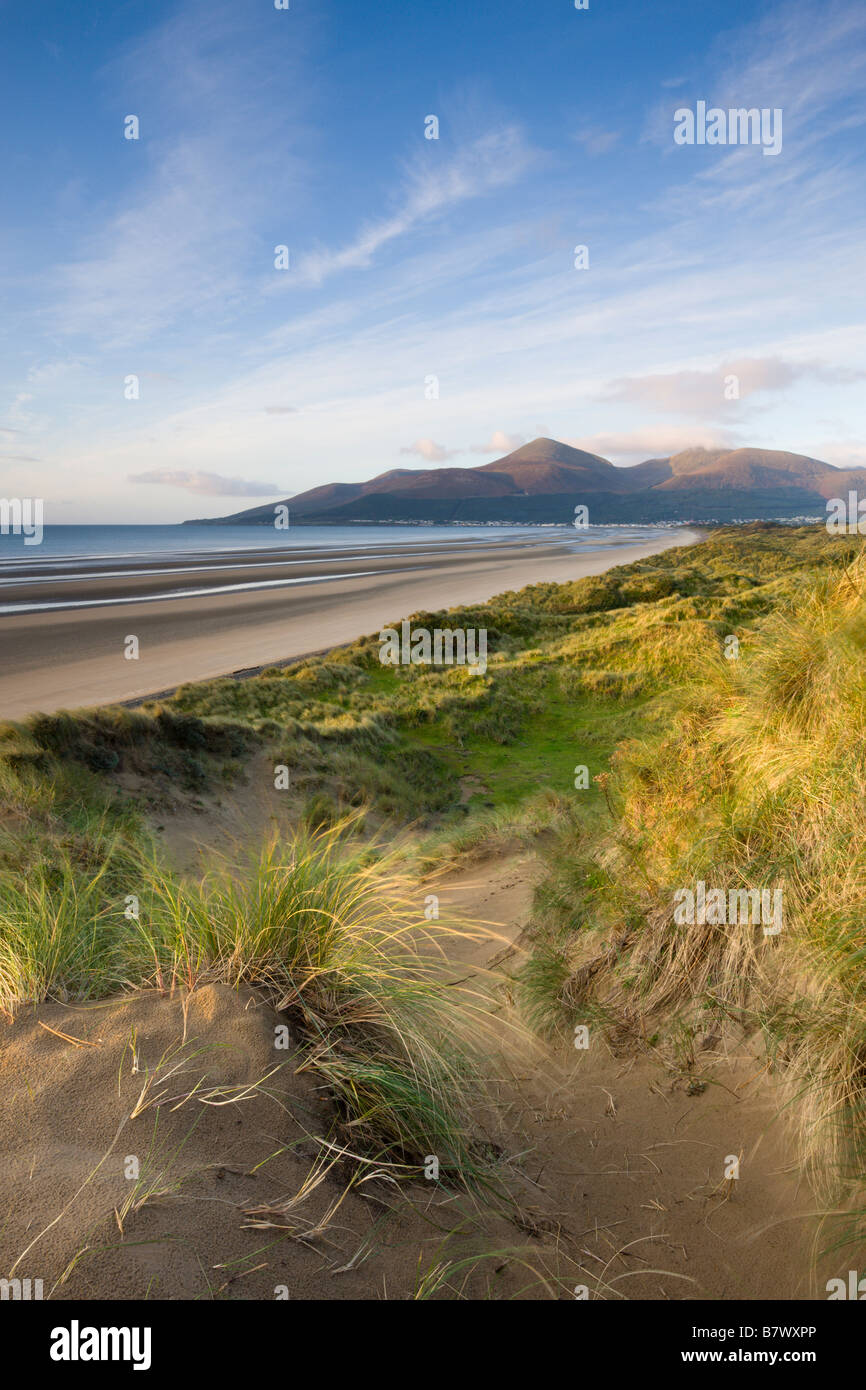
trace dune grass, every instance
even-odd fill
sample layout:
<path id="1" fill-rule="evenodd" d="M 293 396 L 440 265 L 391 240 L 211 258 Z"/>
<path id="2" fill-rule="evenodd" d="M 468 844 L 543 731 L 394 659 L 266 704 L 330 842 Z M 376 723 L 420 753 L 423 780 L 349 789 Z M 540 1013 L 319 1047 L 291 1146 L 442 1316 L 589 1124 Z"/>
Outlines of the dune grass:
<path id="1" fill-rule="evenodd" d="M 861 1180 L 866 1118 L 866 717 L 866 562 L 862 554 L 848 566 L 808 577 L 792 603 L 781 602 L 750 635 L 736 661 L 705 648 L 671 703 L 669 724 L 621 745 L 606 789 L 611 812 L 593 827 L 576 823 L 561 837 L 536 904 L 536 947 L 522 980 L 527 1007 L 538 1023 L 552 1029 L 600 1016 L 645 1038 L 655 1029 L 705 1031 L 708 1017 L 764 1031 L 769 1060 L 784 1086 L 801 1151 L 819 1188 L 828 1197 Z M 700 882 L 721 890 L 781 889 L 784 914 L 781 932 L 765 935 L 762 922 L 676 922 L 675 894 Z"/>
<path id="2" fill-rule="evenodd" d="M 217 866 L 199 882 L 184 881 L 165 870 L 151 848 L 115 838 L 96 873 L 82 873 L 69 856 L 57 863 L 32 866 L 26 876 L 0 880 L 0 1007 L 10 1018 L 21 1005 L 46 999 L 101 999 L 129 989 L 190 990 L 203 983 L 255 984 L 303 1039 L 308 1065 L 325 1080 L 345 1132 L 355 1146 L 374 1150 L 417 1176 L 428 1154 L 438 1157 L 443 1182 L 472 1182 L 491 1175 L 471 1117 L 483 1090 L 478 1062 L 488 1019 L 483 998 L 447 982 L 444 947 L 450 937 L 467 931 L 456 920 L 437 922 L 435 940 L 424 921 L 422 900 L 410 881 L 368 850 L 346 852 L 346 824 L 313 833 L 301 831 L 291 844 L 266 846 L 256 863 Z"/>
<path id="3" fill-rule="evenodd" d="M 483 1166 L 470 1115 L 481 1093 L 478 1061 L 487 1031 L 485 999 L 446 981 L 446 950 L 449 940 L 474 931 L 453 919 L 436 923 L 435 937 L 424 922 L 423 901 L 411 879 L 365 851 L 345 852 L 346 825 L 311 833 L 302 831 L 290 847 L 270 846 L 245 874 L 228 865 L 195 885 L 175 883 L 159 870 L 151 875 L 143 901 L 139 935 L 144 952 L 153 959 L 153 977 L 161 987 L 180 977 L 190 988 L 201 979 L 256 983 L 301 1032 L 309 1050 L 309 1063 L 326 1081 L 354 1144 L 418 1166 L 429 1153 L 438 1157 L 443 1175 L 464 1177 Z"/>

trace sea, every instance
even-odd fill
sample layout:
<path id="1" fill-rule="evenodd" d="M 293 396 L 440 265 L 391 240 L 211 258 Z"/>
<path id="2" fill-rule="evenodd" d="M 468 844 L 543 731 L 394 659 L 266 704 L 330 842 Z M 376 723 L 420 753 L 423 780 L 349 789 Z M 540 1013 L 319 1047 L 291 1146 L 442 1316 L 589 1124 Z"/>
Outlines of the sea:
<path id="1" fill-rule="evenodd" d="M 49 559 L 168 559 L 210 554 L 270 549 L 289 550 L 365 548 L 388 548 L 418 543 L 475 545 L 515 538 L 566 542 L 579 548 L 592 550 L 645 541 L 658 533 L 655 528 L 636 526 L 590 526 L 577 530 L 571 526 L 372 525 L 298 526 L 280 531 L 271 526 L 231 525 L 46 525 L 40 545 L 26 543 L 22 535 L 0 533 L 0 562 L 11 566 Z"/>

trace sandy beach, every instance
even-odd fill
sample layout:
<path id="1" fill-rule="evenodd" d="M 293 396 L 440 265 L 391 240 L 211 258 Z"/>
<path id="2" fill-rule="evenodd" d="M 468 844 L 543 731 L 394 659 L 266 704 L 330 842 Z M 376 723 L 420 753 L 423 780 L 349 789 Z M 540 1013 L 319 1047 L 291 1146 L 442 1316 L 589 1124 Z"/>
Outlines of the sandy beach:
<path id="1" fill-rule="evenodd" d="M 312 547 L 281 556 L 263 550 L 139 562 L 34 560 L 25 573 L 0 579 L 0 632 L 6 656 L 0 676 L 0 718 L 17 719 L 37 711 L 50 712 L 137 699 L 172 689 L 185 682 L 207 679 L 285 660 L 344 643 L 419 611 L 484 601 L 501 592 L 544 581 L 569 581 L 698 539 L 696 533 L 685 528 L 658 531 L 642 544 L 616 544 L 613 531 L 607 548 L 581 550 L 573 538 L 529 536 L 469 544 L 424 542 L 318 551 Z M 138 637 L 139 659 L 124 657 L 127 637 Z"/>

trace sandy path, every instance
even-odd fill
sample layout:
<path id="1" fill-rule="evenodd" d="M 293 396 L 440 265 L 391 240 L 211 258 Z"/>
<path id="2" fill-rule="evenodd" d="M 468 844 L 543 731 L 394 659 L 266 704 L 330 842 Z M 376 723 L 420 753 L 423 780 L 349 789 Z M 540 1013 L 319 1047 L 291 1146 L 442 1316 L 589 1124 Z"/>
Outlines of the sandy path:
<path id="1" fill-rule="evenodd" d="M 719 1041 L 703 1051 L 698 1040 L 694 1072 L 705 1088 L 693 1096 L 656 1055 L 612 1051 L 599 1030 L 591 1026 L 588 1050 L 530 1044 L 523 1059 L 512 1057 L 497 1088 L 509 1138 L 501 1141 L 513 1152 L 530 1150 L 523 1167 L 535 1186 L 531 1207 L 542 1232 L 557 1232 L 562 1277 L 573 1264 L 575 1286 L 586 1285 L 590 1297 L 641 1299 L 794 1299 L 822 1297 L 826 1279 L 849 1268 L 844 1250 L 814 1269 L 815 1199 L 797 1169 L 780 1116 L 781 1099 L 768 1075 L 760 1035 L 733 1046 Z M 443 907 L 451 906 L 471 919 L 493 923 L 514 949 L 495 948 L 493 958 L 505 981 L 499 990 L 504 1024 L 514 1015 L 508 982 L 524 955 L 520 941 L 529 919 L 535 863 L 529 856 L 485 860 L 447 878 L 437 888 Z M 482 967 L 492 954 L 489 945 L 465 945 L 456 952 L 469 964 Z M 739 1179 L 724 1181 L 729 1157 L 739 1158 Z"/>
<path id="2" fill-rule="evenodd" d="M 542 581 L 568 581 L 696 540 L 695 532 L 661 530 L 649 545 L 625 546 L 578 555 L 547 544 L 532 550 L 508 545 L 457 555 L 422 570 L 390 571 L 326 582 L 302 582 L 289 588 L 130 604 L 118 607 L 0 616 L 0 642 L 5 653 L 0 676 L 0 718 L 20 718 L 39 709 L 46 712 L 123 701 L 170 689 L 184 682 L 207 679 L 345 643 L 417 611 L 486 600 L 504 590 Z M 124 657 L 124 641 L 131 634 L 139 637 L 139 659 Z"/>

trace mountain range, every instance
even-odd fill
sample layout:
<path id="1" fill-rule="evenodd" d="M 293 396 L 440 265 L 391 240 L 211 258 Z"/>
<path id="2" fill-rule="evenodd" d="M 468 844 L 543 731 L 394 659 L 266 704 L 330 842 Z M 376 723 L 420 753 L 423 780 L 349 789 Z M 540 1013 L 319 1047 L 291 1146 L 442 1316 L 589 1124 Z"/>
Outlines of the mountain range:
<path id="1" fill-rule="evenodd" d="M 284 500 L 293 524 L 340 524 L 354 522 L 499 522 L 569 522 L 577 505 L 587 506 L 590 524 L 749 519 L 825 514 L 826 500 L 866 484 L 866 469 L 840 469 L 820 460 L 794 453 L 748 447 L 734 449 L 697 447 L 630 466 L 615 466 L 605 458 L 543 436 L 490 463 L 468 468 L 391 469 L 366 482 L 324 484 Z M 273 524 L 275 502 L 220 517 L 185 524 Z"/>

